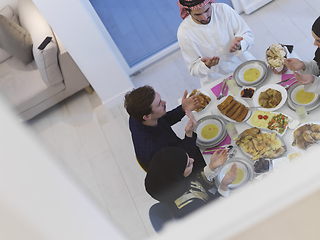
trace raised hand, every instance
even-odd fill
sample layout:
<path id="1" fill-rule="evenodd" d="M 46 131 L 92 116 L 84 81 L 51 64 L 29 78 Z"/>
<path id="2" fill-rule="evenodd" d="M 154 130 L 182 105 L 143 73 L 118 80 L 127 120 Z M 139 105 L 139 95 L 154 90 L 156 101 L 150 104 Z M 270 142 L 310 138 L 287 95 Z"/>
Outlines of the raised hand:
<path id="1" fill-rule="evenodd" d="M 238 37 L 234 39 L 230 46 L 229 51 L 231 53 L 237 51 L 241 49 L 241 42 L 243 39 L 243 37 Z"/>
<path id="2" fill-rule="evenodd" d="M 208 57 L 204 57 L 200 60 L 205 63 L 205 64 L 209 69 L 213 66 L 214 66 L 218 65 L 220 58 L 217 56 L 213 56 L 212 58 Z"/>
<path id="3" fill-rule="evenodd" d="M 300 74 L 296 72 L 294 72 L 294 73 L 296 80 L 300 83 L 298 84 L 304 85 L 311 84 L 315 81 L 315 77 L 311 74 Z"/>
<path id="4" fill-rule="evenodd" d="M 237 167 L 236 163 L 234 163 L 231 168 L 229 172 L 225 175 L 221 182 L 220 187 L 222 190 L 226 191 L 228 189 L 228 185 L 234 182 L 237 176 Z"/>
<path id="5" fill-rule="evenodd" d="M 186 135 L 186 136 L 191 137 L 192 137 L 193 133 L 193 131 L 197 123 L 197 122 L 193 114 L 190 110 L 188 110 L 185 112 L 188 118 L 190 119 L 187 124 L 185 129 Z"/>
<path id="6" fill-rule="evenodd" d="M 304 63 L 298 59 L 296 58 L 290 58 L 288 59 L 284 59 L 284 61 L 289 70 L 293 71 L 304 70 L 305 70 L 306 67 Z"/>
<path id="7" fill-rule="evenodd" d="M 195 109 L 198 104 L 198 100 L 196 96 L 194 95 L 190 97 L 187 98 L 188 92 L 186 89 L 182 98 L 181 104 L 184 111 L 188 111 L 189 110 L 191 111 Z"/>
<path id="8" fill-rule="evenodd" d="M 223 151 L 215 151 L 211 157 L 209 165 L 209 168 L 213 171 L 217 168 L 223 165 L 226 161 L 228 157 L 228 150 L 226 149 L 221 150 Z"/>

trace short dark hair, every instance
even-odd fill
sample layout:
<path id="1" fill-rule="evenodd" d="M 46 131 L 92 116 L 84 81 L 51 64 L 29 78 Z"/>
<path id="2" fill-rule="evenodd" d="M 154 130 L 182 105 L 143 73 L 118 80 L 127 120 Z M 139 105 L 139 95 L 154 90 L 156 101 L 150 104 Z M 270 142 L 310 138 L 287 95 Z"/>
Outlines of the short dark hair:
<path id="1" fill-rule="evenodd" d="M 124 106 L 126 109 L 129 115 L 136 120 L 141 123 L 144 121 L 143 116 L 152 113 L 152 109 L 151 105 L 153 102 L 155 98 L 155 91 L 151 86 L 145 85 L 145 86 L 135 89 L 126 93 L 125 97 Z"/>

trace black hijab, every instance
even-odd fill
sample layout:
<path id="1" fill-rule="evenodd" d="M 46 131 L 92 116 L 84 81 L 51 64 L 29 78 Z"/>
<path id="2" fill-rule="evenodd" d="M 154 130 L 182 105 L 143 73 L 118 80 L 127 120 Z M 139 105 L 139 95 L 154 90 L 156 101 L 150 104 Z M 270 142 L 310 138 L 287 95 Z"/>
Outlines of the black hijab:
<path id="1" fill-rule="evenodd" d="M 312 26 L 312 30 L 316 36 L 320 38 L 320 17 L 318 17 Z M 320 70 L 320 50 L 318 47 L 315 53 L 315 56 L 313 60 L 316 61 L 319 68 Z"/>
<path id="2" fill-rule="evenodd" d="M 155 199 L 161 202 L 166 202 L 168 203 L 173 201 L 184 194 L 190 187 L 190 179 L 183 176 L 187 163 L 188 159 L 187 154 L 184 149 L 177 147 L 169 147 L 161 150 L 154 155 L 150 163 L 148 171 L 145 180 L 145 187 L 147 192 Z"/>

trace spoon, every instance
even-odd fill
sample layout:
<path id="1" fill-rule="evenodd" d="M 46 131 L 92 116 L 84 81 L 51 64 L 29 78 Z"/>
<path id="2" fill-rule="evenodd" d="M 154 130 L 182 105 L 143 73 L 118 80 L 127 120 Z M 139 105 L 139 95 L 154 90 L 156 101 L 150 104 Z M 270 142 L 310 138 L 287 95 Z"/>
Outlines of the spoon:
<path id="1" fill-rule="evenodd" d="M 290 84 L 284 85 L 283 87 L 287 90 L 293 85 L 298 82 L 297 80 L 295 81 Z"/>

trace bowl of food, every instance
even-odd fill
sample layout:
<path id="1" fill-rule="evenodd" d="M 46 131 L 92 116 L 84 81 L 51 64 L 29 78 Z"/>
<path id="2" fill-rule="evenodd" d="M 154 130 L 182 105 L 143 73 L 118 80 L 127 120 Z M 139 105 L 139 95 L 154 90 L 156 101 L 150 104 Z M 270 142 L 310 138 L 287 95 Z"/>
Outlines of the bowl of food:
<path id="1" fill-rule="evenodd" d="M 260 158 L 254 162 L 254 172 L 258 174 L 263 174 L 261 173 L 269 172 L 270 166 L 270 161 L 264 158 Z"/>
<path id="2" fill-rule="evenodd" d="M 190 93 L 189 97 L 196 95 L 198 101 L 198 105 L 195 109 L 194 111 L 199 112 L 207 108 L 207 107 L 211 101 L 210 95 L 204 92 L 201 92 L 195 89 Z"/>
<path id="3" fill-rule="evenodd" d="M 312 104 L 319 99 L 319 95 L 311 92 L 306 92 L 304 91 L 304 87 L 305 86 L 301 85 L 293 89 L 292 93 L 291 94 L 292 100 L 295 104 L 300 105 L 307 106 Z"/>
<path id="4" fill-rule="evenodd" d="M 254 87 L 244 87 L 246 86 L 242 87 L 241 91 L 240 92 L 240 96 L 244 99 L 252 99 L 254 94 L 256 90 L 256 88 Z"/>
<path id="5" fill-rule="evenodd" d="M 231 161 L 222 166 L 219 172 L 218 177 L 220 184 L 224 177 L 230 170 L 233 164 L 236 163 L 237 167 L 237 176 L 235 180 L 227 187 L 232 188 L 236 188 L 248 181 L 249 177 L 249 171 L 247 165 L 242 162 L 238 161 Z"/>
<path id="6" fill-rule="evenodd" d="M 285 64 L 284 59 L 287 58 L 287 51 L 284 45 L 277 43 L 273 43 L 275 44 L 270 45 L 266 52 L 266 57 L 268 65 L 272 70 L 275 74 L 281 74 L 285 73 L 288 69 L 286 65 Z"/>
<path id="7" fill-rule="evenodd" d="M 196 134 L 197 132 L 197 136 L 201 142 L 210 142 L 218 138 L 219 138 L 222 133 L 222 127 L 221 122 L 215 119 L 206 119 L 206 120 L 201 122 L 197 127 Z"/>
<path id="8" fill-rule="evenodd" d="M 282 86 L 278 84 L 269 84 L 262 87 L 257 90 L 253 97 L 253 102 L 254 106 L 263 111 L 274 111 L 282 107 L 283 106 L 287 99 L 287 93 L 286 89 Z"/>

